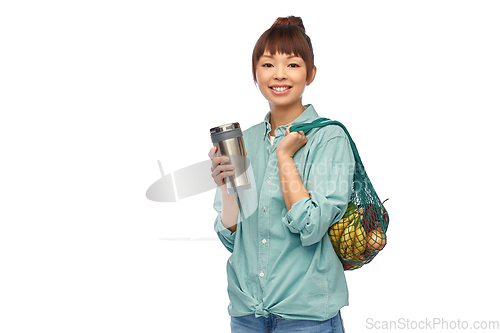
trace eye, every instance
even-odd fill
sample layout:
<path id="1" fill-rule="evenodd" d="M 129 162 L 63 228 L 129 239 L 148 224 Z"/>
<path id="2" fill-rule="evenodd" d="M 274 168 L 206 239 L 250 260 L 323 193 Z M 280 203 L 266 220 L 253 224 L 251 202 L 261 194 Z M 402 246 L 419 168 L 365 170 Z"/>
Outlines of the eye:
<path id="1" fill-rule="evenodd" d="M 261 66 L 263 67 L 272 67 L 272 64 L 268 63 L 266 63 Z"/>
<path id="2" fill-rule="evenodd" d="M 297 68 L 300 66 L 297 64 L 293 63 L 289 65 L 289 66 L 293 68 Z"/>

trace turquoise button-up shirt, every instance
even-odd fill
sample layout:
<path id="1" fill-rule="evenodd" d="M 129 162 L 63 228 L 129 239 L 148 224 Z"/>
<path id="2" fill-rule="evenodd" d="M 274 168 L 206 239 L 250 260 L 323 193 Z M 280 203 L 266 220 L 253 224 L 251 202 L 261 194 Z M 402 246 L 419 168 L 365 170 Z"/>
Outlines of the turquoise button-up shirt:
<path id="1" fill-rule="evenodd" d="M 343 217 L 352 189 L 354 158 L 345 132 L 338 126 L 328 126 L 312 129 L 307 135 L 308 142 L 297 151 L 293 157 L 297 170 L 310 196 L 299 200 L 287 211 L 281 188 L 276 153 L 276 148 L 285 135 L 287 124 L 275 129 L 275 139 L 272 145 L 269 138 L 270 126 L 270 111 L 262 122 L 246 130 L 242 134 L 250 163 L 247 173 L 252 188 L 238 193 L 240 209 L 237 230 L 233 233 L 221 224 L 221 192 L 217 187 L 214 203 L 218 215 L 215 221 L 215 230 L 223 245 L 232 253 L 227 261 L 228 293 L 230 301 L 228 308 L 229 315 L 237 317 L 255 313 L 256 317 L 263 316 L 267 318 L 269 313 L 287 319 L 324 321 L 335 316 L 342 307 L 348 304 L 348 292 L 343 268 L 333 248 L 327 232 L 329 227 Z M 305 105 L 306 109 L 291 124 L 309 122 L 319 117 L 312 105 Z"/>

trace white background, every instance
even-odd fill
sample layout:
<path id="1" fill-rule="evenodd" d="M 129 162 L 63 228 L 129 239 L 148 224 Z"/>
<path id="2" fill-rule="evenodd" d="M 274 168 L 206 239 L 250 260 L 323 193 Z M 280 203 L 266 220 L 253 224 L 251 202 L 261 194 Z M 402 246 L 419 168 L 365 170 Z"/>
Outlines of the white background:
<path id="1" fill-rule="evenodd" d="M 205 159 L 211 146 L 209 128 L 238 120 L 244 129 L 262 121 L 269 107 L 252 81 L 251 52 L 259 36 L 280 16 L 300 15 L 312 40 L 318 72 L 315 80 L 304 95 L 303 103 L 312 103 L 321 116 L 342 121 L 351 132 L 379 197 L 391 199 L 385 204 L 391 216 L 387 247 L 369 266 L 346 274 L 350 293 L 350 305 L 341 311 L 348 332 L 368 332 L 367 321 L 428 320 L 439 318 L 449 321 L 499 320 L 498 251 L 498 129 L 494 115 L 500 111 L 500 4 L 496 1 L 355 1 L 335 2 L 255 1 L 244 4 L 227 1 L 13 1 L 0 4 L 0 138 L 1 142 L 0 187 L 0 332 L 171 332 L 230 331 L 225 265 L 229 254 L 219 241 L 167 241 L 162 238 L 214 237 L 213 190 L 175 203 L 158 203 L 147 200 L 145 190 L 161 176 L 156 160 L 162 161 L 165 174 Z"/>

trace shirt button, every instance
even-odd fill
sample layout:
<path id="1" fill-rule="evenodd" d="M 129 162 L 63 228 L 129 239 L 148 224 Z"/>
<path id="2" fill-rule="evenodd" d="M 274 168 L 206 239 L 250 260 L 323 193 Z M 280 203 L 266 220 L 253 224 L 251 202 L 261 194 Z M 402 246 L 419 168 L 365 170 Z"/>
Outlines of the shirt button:
<path id="1" fill-rule="evenodd" d="M 270 176 L 267 180 L 268 184 L 269 183 L 271 179 Z"/>
<path id="2" fill-rule="evenodd" d="M 267 242 L 266 238 L 265 240 L 264 238 L 262 241 L 263 244 L 266 244 Z"/>
<path id="3" fill-rule="evenodd" d="M 261 277 L 265 276 L 264 275 L 264 273 L 262 270 L 259 275 Z"/>
<path id="4" fill-rule="evenodd" d="M 264 206 L 263 208 L 263 212 L 265 213 L 266 212 L 266 208 Z"/>

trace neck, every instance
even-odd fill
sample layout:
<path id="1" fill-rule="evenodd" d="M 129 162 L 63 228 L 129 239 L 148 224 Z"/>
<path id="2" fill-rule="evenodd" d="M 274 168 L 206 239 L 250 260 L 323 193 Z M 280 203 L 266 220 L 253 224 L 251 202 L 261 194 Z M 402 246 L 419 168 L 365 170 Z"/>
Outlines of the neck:
<path id="1" fill-rule="evenodd" d="M 271 113 L 270 117 L 271 129 L 271 135 L 275 136 L 274 135 L 274 131 L 277 127 L 291 123 L 294 120 L 299 116 L 300 116 L 305 109 L 302 104 L 301 100 L 291 106 L 290 105 L 286 106 L 277 106 L 273 104 L 270 104 Z"/>

